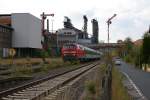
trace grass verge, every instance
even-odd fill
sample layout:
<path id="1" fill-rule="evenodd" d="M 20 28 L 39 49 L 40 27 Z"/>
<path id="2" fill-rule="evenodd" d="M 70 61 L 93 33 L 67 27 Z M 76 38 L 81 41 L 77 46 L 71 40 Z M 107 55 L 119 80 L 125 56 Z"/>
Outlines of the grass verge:
<path id="1" fill-rule="evenodd" d="M 85 83 L 84 91 L 81 97 L 81 100 L 102 100 L 101 97 L 103 92 L 102 87 L 102 82 L 101 82 L 103 77 L 104 77 L 106 70 L 106 64 L 104 63 L 105 64 L 101 64 L 97 70 L 96 70 L 94 74 L 93 72 L 94 76 L 93 74 L 94 77 L 91 79 L 86 80 Z"/>
<path id="2" fill-rule="evenodd" d="M 27 76 L 32 76 L 33 74 L 44 73 L 48 73 L 50 70 L 63 67 L 69 67 L 74 65 L 78 65 L 80 63 L 76 62 L 63 62 L 63 60 L 61 59 L 52 59 L 54 60 L 50 60 L 50 63 L 44 64 L 41 63 L 41 64 L 36 67 L 37 66 L 32 66 L 32 64 L 28 63 L 26 64 L 21 66 L 17 65 L 13 65 L 11 68 L 12 72 L 11 70 L 11 76 L 17 77 L 18 75 L 18 77 Z"/>
<path id="3" fill-rule="evenodd" d="M 117 70 L 114 66 L 112 72 L 112 100 L 131 100 L 131 99 L 128 94 L 127 91 L 123 85 L 123 83 L 122 82 L 125 77 L 118 71 L 118 68 Z"/>
<path id="4" fill-rule="evenodd" d="M 13 65 L 16 65 L 21 66 L 26 64 L 37 65 L 43 63 L 42 59 L 40 58 L 33 58 L 28 57 L 24 58 L 14 58 L 13 61 Z M 0 57 L 0 64 L 3 65 L 10 65 L 12 61 L 13 60 L 9 58 L 5 59 L 1 59 Z M 50 64 L 55 61 L 60 61 L 63 59 L 59 58 L 46 58 L 47 63 Z"/>

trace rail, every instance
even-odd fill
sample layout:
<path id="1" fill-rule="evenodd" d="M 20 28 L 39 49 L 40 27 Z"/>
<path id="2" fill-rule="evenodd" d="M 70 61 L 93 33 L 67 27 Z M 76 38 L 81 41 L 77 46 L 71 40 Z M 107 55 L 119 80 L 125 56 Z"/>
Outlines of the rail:
<path id="1" fill-rule="evenodd" d="M 61 84 L 62 85 L 63 85 L 75 78 L 79 76 L 83 73 L 97 65 L 99 62 L 94 62 L 96 63 L 93 63 L 89 65 L 82 65 L 82 66 L 68 71 L 61 73 L 60 73 L 56 75 L 40 79 L 29 83 L 21 86 L 19 86 L 15 88 L 10 89 L 5 91 L 0 92 L 0 97 L 1 99 L 5 97 L 7 98 L 8 95 L 13 95 L 11 94 L 18 93 L 20 91 L 28 89 L 31 87 L 38 86 L 36 85 L 41 84 L 45 82 L 53 79 L 66 74 L 69 73 L 74 72 L 85 67 L 90 66 L 92 66 L 88 68 L 74 76 L 69 79 L 68 79 Z"/>

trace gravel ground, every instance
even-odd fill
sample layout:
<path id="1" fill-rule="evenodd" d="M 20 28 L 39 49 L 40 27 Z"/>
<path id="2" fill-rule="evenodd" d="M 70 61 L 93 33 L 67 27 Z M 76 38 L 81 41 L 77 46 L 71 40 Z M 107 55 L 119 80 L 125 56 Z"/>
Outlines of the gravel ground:
<path id="1" fill-rule="evenodd" d="M 36 80 L 41 79 L 48 76 L 54 76 L 59 73 L 64 73 L 62 72 L 68 71 L 75 68 L 82 66 L 81 65 L 85 65 L 84 64 L 80 64 L 80 65 L 66 66 L 59 68 L 49 70 L 47 73 L 36 73 L 31 76 L 34 77 L 29 79 L 31 80 L 21 81 L 16 82 L 18 83 L 14 82 L 11 82 L 13 83 L 7 82 L 9 83 L 4 85 L 4 87 L 1 83 L 0 86 L 1 84 L 0 88 L 1 86 L 0 91 L 1 91 L 16 87 L 17 86 L 25 84 Z M 85 64 L 87 64 L 86 62 Z"/>

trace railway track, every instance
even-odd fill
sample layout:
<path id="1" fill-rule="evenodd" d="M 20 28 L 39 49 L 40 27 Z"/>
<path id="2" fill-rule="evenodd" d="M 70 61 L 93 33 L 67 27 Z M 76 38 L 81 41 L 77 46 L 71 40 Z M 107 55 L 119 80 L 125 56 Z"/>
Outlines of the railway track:
<path id="1" fill-rule="evenodd" d="M 87 65 L 82 66 L 78 68 L 58 74 L 52 77 L 48 77 L 32 82 L 25 85 L 21 86 L 8 90 L 1 92 L 0 93 L 0 100 L 43 100 L 41 99 L 52 93 L 59 88 L 65 86 L 65 84 L 69 83 L 70 82 L 76 78 L 89 70 L 94 67 L 98 64 L 100 63 L 98 62 L 94 62 L 94 63 Z"/>

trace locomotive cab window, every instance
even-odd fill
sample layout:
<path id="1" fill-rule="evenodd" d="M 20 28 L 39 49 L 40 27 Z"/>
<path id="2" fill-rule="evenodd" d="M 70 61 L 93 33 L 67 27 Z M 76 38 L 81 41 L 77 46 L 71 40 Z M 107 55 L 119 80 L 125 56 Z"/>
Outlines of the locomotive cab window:
<path id="1" fill-rule="evenodd" d="M 67 44 L 63 46 L 63 48 L 70 49 L 75 49 L 76 47 L 76 45 L 72 44 Z"/>

